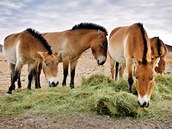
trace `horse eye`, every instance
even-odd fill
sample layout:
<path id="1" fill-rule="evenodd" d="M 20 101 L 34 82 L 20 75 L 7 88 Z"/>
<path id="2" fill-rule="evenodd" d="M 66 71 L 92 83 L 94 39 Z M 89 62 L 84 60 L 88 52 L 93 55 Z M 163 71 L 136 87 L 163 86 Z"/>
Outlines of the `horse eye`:
<path id="1" fill-rule="evenodd" d="M 135 75 L 135 78 L 138 79 L 140 77 L 137 75 Z"/>
<path id="2" fill-rule="evenodd" d="M 103 46 L 101 47 L 106 47 L 108 45 L 106 44 L 108 43 L 104 42 L 100 44 Z"/>
<path id="3" fill-rule="evenodd" d="M 153 81 L 153 76 L 151 77 L 149 77 L 150 82 L 152 79 Z"/>
<path id="4" fill-rule="evenodd" d="M 47 67 L 49 65 L 46 61 L 45 63 Z"/>

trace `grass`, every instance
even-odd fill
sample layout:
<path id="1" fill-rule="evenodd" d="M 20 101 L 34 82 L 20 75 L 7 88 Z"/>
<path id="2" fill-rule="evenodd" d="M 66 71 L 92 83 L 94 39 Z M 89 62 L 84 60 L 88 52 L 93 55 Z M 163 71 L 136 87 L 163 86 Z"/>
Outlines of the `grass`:
<path id="1" fill-rule="evenodd" d="M 146 109 L 140 108 L 137 103 L 137 96 L 133 94 L 127 93 L 128 87 L 127 79 L 118 81 L 114 81 L 107 77 L 103 75 L 94 75 L 90 77 L 82 79 L 81 85 L 77 88 L 71 90 L 70 88 L 66 87 L 49 88 L 29 91 L 27 90 L 15 93 L 11 95 L 7 96 L 2 96 L 0 99 L 0 116 L 14 115 L 22 113 L 27 111 L 31 111 L 42 114 L 63 115 L 69 115 L 75 113 L 86 113 L 95 112 L 101 115 L 107 115 L 113 117 L 130 117 L 140 119 L 144 118 L 149 119 L 156 119 L 163 118 L 169 116 L 172 112 L 171 106 L 167 104 L 172 101 L 172 76 L 166 76 L 156 75 L 156 85 L 153 91 L 150 107 Z M 136 92 L 134 85 L 133 87 L 134 92 Z M 168 103 L 162 104 L 161 103 L 167 102 Z"/>

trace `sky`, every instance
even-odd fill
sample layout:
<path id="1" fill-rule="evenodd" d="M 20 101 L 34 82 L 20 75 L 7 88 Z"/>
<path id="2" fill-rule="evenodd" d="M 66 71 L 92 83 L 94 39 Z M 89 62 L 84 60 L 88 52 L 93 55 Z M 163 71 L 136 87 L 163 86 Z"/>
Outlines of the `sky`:
<path id="1" fill-rule="evenodd" d="M 149 38 L 156 36 L 158 36 L 167 44 L 172 45 L 172 0 L 0 0 L 0 44 L 4 45 L 3 44 L 4 38 L 10 34 L 23 31 L 27 28 L 32 28 L 40 32 L 55 32 L 67 30 L 72 28 L 73 26 L 82 22 L 89 22 L 98 24 L 106 28 L 109 34 L 115 28 L 119 26 L 123 26 L 130 25 L 137 22 L 141 22 L 148 34 Z"/>

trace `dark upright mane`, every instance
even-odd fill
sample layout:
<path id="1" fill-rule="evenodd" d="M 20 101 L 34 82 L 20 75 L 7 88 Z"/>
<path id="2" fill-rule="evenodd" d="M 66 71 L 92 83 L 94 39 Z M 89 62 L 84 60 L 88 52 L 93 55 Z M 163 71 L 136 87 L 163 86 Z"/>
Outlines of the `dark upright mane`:
<path id="1" fill-rule="evenodd" d="M 27 29 L 26 29 L 31 35 L 38 39 L 38 40 L 45 48 L 48 52 L 49 55 L 53 54 L 52 53 L 51 46 L 49 46 L 49 45 L 45 39 L 43 38 L 41 34 L 33 29 L 29 28 Z"/>
<path id="2" fill-rule="evenodd" d="M 159 37 L 155 37 L 156 39 L 157 45 L 157 49 L 159 57 L 161 56 L 161 49 L 160 51 L 161 43 L 161 39 L 160 41 Z"/>
<path id="3" fill-rule="evenodd" d="M 145 36 L 145 32 L 143 26 L 143 24 L 139 23 L 138 24 L 139 28 L 140 28 L 143 40 L 144 45 L 144 49 L 142 61 L 142 65 L 143 63 L 144 65 L 147 64 L 146 56 L 148 48 L 147 46 L 147 42 Z"/>
<path id="4" fill-rule="evenodd" d="M 103 31 L 107 36 L 108 34 L 107 30 L 103 27 L 99 25 L 92 23 L 81 23 L 79 24 L 78 24 L 74 26 L 73 26 L 72 30 L 81 29 L 90 29 L 99 30 Z"/>

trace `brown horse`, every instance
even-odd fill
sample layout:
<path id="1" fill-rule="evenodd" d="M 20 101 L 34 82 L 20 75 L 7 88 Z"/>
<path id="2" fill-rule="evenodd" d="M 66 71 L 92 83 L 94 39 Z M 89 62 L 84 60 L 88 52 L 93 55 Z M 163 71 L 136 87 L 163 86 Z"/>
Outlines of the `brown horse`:
<path id="1" fill-rule="evenodd" d="M 166 63 L 165 59 L 168 53 L 168 50 L 166 46 L 161 39 L 158 38 L 160 37 L 152 37 L 154 38 L 150 38 L 151 47 L 152 55 L 152 59 L 154 63 L 155 66 L 156 64 L 155 70 L 156 72 L 161 74 L 165 71 Z"/>
<path id="2" fill-rule="evenodd" d="M 50 43 L 51 47 L 54 52 L 59 51 L 63 52 L 62 53 L 63 63 L 63 72 L 64 76 L 63 80 L 62 85 L 66 85 L 66 81 L 68 73 L 68 68 L 70 63 L 71 80 L 70 83 L 70 87 L 73 88 L 74 88 L 74 82 L 75 70 L 77 62 L 82 53 L 83 52 L 88 49 L 91 48 L 92 52 L 94 56 L 97 61 L 98 65 L 102 65 L 105 63 L 107 56 L 107 40 L 106 35 L 107 37 L 107 32 L 105 28 L 101 26 L 91 23 L 80 23 L 82 24 L 75 25 L 72 29 L 61 32 L 57 32 L 45 33 L 42 34 L 46 40 Z"/>
<path id="3" fill-rule="evenodd" d="M 51 48 L 48 44 L 46 40 L 37 32 L 32 29 L 28 29 L 20 33 L 12 34 L 6 37 L 4 41 L 3 50 L 4 55 L 9 63 L 9 67 L 11 71 L 11 84 L 7 93 L 11 94 L 13 92 L 11 91 L 15 89 L 15 83 L 19 77 L 20 76 L 21 70 L 24 64 L 28 64 L 28 69 L 29 73 L 28 78 L 28 89 L 31 89 L 31 83 L 33 75 L 35 75 L 35 82 L 36 88 L 40 88 L 40 83 L 39 81 L 40 71 L 43 66 L 43 71 L 45 75 L 46 80 L 48 81 L 50 85 L 54 86 L 58 84 L 57 75 L 57 70 L 58 72 L 57 66 L 60 61 L 61 54 L 56 52 L 57 53 L 52 53 Z M 19 89 L 21 86 L 20 79 L 19 81 L 18 79 L 19 85 Z"/>
<path id="4" fill-rule="evenodd" d="M 154 37 L 149 39 L 151 44 L 151 55 L 152 61 L 154 65 L 155 70 L 156 72 L 161 74 L 165 71 L 166 63 L 165 59 L 168 53 L 168 49 L 161 39 L 158 38 L 160 37 Z M 125 64 L 121 64 L 120 67 L 118 62 L 116 62 L 115 66 L 116 66 L 115 77 L 116 81 L 118 77 L 121 78 L 123 78 L 124 71 L 125 69 Z M 112 78 L 114 78 L 114 61 L 115 60 L 111 59 L 112 62 L 110 63 L 112 64 L 111 69 Z M 118 74 L 119 71 L 119 75 Z"/>
<path id="5" fill-rule="evenodd" d="M 153 64 L 151 58 L 151 46 L 146 32 L 142 24 L 138 23 L 136 23 L 130 26 L 120 27 L 119 27 L 113 30 L 110 35 L 109 42 L 108 51 L 109 51 L 111 66 L 111 72 L 115 71 L 114 70 L 114 61 L 115 61 L 120 65 L 127 68 L 128 79 L 129 87 L 129 92 L 132 92 L 133 77 L 133 73 L 135 73 L 135 74 L 137 81 L 136 88 L 138 95 L 138 102 L 141 107 L 147 107 L 149 106 L 149 102 L 152 92 L 154 86 L 153 69 Z M 134 72 L 133 67 L 134 64 L 136 64 L 136 71 Z"/>

